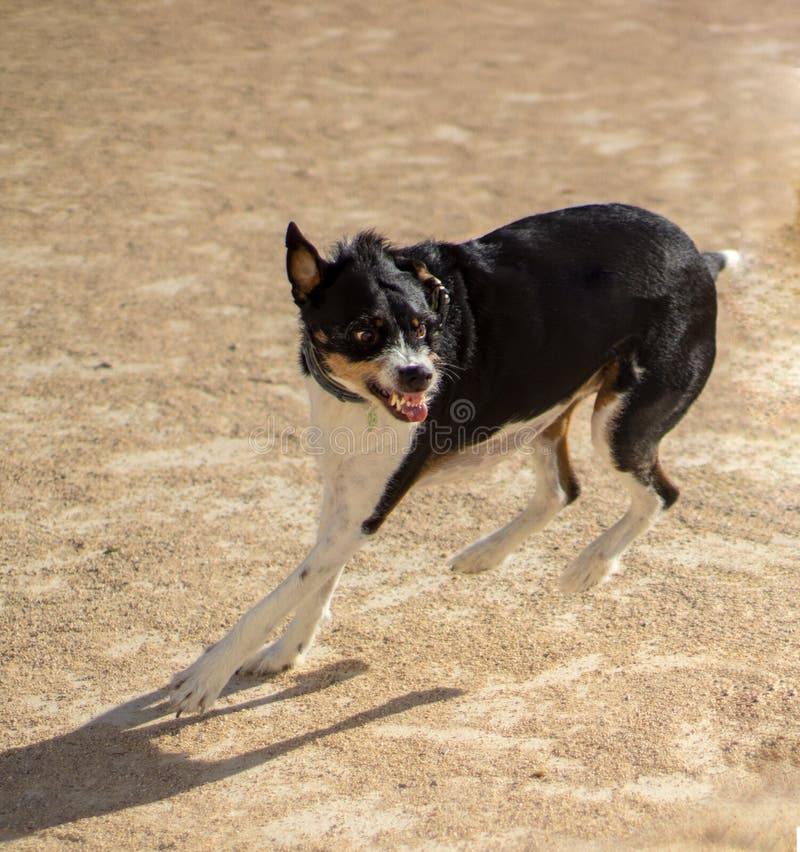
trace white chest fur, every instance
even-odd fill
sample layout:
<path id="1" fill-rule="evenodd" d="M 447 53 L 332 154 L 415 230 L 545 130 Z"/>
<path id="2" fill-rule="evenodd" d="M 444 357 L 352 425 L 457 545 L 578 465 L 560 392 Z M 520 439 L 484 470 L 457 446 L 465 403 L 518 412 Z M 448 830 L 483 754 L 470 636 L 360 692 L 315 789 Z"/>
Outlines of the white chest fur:
<path id="1" fill-rule="evenodd" d="M 341 402 L 322 388 L 309 376 L 306 380 L 311 407 L 312 439 L 309 443 L 319 463 L 324 489 L 321 521 L 323 526 L 358 525 L 369 517 L 380 499 L 390 478 L 405 458 L 418 425 L 397 420 L 380 405 Z"/>

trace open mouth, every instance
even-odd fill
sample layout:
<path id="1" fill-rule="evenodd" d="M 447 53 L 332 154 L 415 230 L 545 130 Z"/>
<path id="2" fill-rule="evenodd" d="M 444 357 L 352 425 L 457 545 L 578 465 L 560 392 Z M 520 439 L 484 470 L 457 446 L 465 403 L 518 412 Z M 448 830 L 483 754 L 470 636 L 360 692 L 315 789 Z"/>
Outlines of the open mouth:
<path id="1" fill-rule="evenodd" d="M 424 393 L 403 393 L 395 391 L 390 391 L 373 382 L 368 382 L 368 388 L 372 394 L 382 401 L 388 410 L 398 419 L 408 422 L 421 422 L 426 419 L 428 412 Z"/>

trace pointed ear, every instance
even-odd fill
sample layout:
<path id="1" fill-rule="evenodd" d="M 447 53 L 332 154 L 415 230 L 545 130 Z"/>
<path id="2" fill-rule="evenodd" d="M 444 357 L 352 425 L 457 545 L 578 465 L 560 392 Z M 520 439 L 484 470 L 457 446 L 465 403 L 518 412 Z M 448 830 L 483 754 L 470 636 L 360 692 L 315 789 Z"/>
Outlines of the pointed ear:
<path id="1" fill-rule="evenodd" d="M 402 271 L 409 272 L 415 275 L 420 282 L 424 284 L 440 284 L 441 282 L 431 273 L 423 262 L 418 260 L 414 260 L 401 256 L 397 256 L 395 260 L 398 267 Z"/>
<path id="2" fill-rule="evenodd" d="M 312 290 L 320 284 L 324 270 L 327 265 L 320 257 L 315 247 L 306 240 L 294 222 L 290 222 L 287 229 L 286 236 L 287 257 L 286 258 L 287 274 L 292 287 L 292 293 L 296 303 L 300 305 L 306 302 Z"/>

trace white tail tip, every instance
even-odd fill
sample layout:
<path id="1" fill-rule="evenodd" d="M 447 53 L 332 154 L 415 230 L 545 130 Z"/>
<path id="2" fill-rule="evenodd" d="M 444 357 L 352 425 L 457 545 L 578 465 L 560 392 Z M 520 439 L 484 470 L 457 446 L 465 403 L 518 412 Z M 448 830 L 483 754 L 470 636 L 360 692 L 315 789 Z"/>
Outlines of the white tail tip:
<path id="1" fill-rule="evenodd" d="M 731 270 L 737 268 L 741 263 L 742 258 L 740 252 L 733 250 L 724 250 L 719 253 L 725 258 L 725 268 Z"/>

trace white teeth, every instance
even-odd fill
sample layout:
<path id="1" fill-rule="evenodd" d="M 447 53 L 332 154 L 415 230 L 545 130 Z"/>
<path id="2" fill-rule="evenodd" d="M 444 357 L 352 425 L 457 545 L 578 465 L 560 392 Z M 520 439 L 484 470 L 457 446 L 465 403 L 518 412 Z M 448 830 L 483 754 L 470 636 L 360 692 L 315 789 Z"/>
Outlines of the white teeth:
<path id="1" fill-rule="evenodd" d="M 396 393 L 392 393 L 390 400 L 390 405 L 394 407 L 399 411 L 402 409 L 403 401 L 403 397 Z"/>

